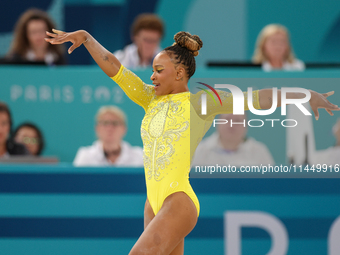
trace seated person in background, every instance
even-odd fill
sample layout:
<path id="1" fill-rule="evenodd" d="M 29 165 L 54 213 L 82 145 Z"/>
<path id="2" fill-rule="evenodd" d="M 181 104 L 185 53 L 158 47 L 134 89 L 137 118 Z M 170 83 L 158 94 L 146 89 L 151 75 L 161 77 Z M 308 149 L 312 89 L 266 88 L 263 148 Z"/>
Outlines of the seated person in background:
<path id="1" fill-rule="evenodd" d="M 164 33 L 163 22 L 157 15 L 153 14 L 140 14 L 135 19 L 131 29 L 131 35 L 133 43 L 126 46 L 123 50 L 119 50 L 113 53 L 117 59 L 121 62 L 122 65 L 128 68 L 151 67 L 153 58 L 161 51 L 160 42 L 162 38 Z"/>
<path id="2" fill-rule="evenodd" d="M 242 166 L 248 166 L 264 164 L 275 164 L 271 154 L 265 145 L 250 137 L 246 137 L 247 129 L 247 121 L 245 115 L 222 114 L 217 118 L 229 121 L 225 124 L 216 124 L 217 132 L 202 140 L 202 141 L 198 146 L 193 161 L 193 166 L 215 165 L 226 166 L 230 165 L 239 167 Z M 233 125 L 230 124 L 232 120 Z"/>
<path id="3" fill-rule="evenodd" d="M 335 164 L 340 164 L 340 120 L 339 118 L 337 122 L 333 127 L 333 134 L 335 137 L 336 141 L 335 145 L 324 150 L 322 150 L 316 151 L 311 159 L 311 164 L 323 164 L 332 165 L 333 169 Z"/>
<path id="4" fill-rule="evenodd" d="M 13 134 L 14 140 L 18 143 L 25 145 L 29 152 L 33 155 L 37 156 L 41 155 L 42 151 L 44 147 L 44 139 L 42 133 L 37 126 L 31 123 L 23 123 L 17 127 Z"/>
<path id="5" fill-rule="evenodd" d="M 257 39 L 256 46 L 253 57 L 253 63 L 257 64 L 261 64 L 264 71 L 278 70 L 295 71 L 302 71 L 306 68 L 302 61 L 295 58 L 291 44 L 289 38 L 289 33 L 286 27 L 276 24 L 270 24 L 263 28 L 259 35 Z"/>
<path id="6" fill-rule="evenodd" d="M 96 116 L 96 132 L 98 140 L 94 142 L 92 146 L 84 147 L 79 148 L 73 163 L 76 166 L 107 166 L 111 165 L 118 166 L 136 166 L 143 167 L 143 150 L 141 147 L 133 146 L 122 140 L 127 130 L 125 114 L 117 107 L 113 106 L 102 106 L 99 110 Z"/>
<path id="7" fill-rule="evenodd" d="M 29 155 L 29 153 L 25 147 L 24 145 L 15 143 L 15 142 L 9 139 L 9 137 L 12 125 L 12 121 L 11 114 L 9 109 L 5 103 L 0 102 L 0 158 L 3 158 L 8 157 L 11 155 Z"/>
<path id="8" fill-rule="evenodd" d="M 52 45 L 45 41 L 46 31 L 51 31 L 55 26 L 46 12 L 38 9 L 30 9 L 23 13 L 17 22 L 14 33 L 14 38 L 9 52 L 6 57 L 8 62 L 14 62 L 19 64 L 21 62 L 41 62 L 47 65 L 60 65 L 65 64 L 64 51 L 62 45 Z"/>

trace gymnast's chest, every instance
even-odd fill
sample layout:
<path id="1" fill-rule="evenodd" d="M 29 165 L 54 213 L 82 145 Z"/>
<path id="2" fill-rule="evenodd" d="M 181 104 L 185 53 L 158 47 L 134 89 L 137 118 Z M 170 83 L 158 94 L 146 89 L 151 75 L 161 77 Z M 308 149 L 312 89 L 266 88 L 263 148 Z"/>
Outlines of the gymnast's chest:
<path id="1" fill-rule="evenodd" d="M 147 111 L 143 119 L 141 128 L 143 141 L 143 132 L 147 132 L 148 139 L 160 138 L 173 130 L 181 130 L 182 132 L 186 132 L 185 126 L 189 126 L 190 114 L 190 101 L 188 97 L 164 96 L 162 97 L 151 101 Z"/>

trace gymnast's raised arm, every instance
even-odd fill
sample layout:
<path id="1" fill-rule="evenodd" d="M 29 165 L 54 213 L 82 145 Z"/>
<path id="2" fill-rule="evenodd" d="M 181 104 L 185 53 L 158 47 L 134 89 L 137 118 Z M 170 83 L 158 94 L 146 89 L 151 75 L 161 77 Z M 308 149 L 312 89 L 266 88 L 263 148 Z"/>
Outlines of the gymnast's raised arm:
<path id="1" fill-rule="evenodd" d="M 154 95 L 154 86 L 146 84 L 137 76 L 132 72 L 124 67 L 114 55 L 106 49 L 87 32 L 83 30 L 68 33 L 53 29 L 53 33 L 47 32 L 45 33 L 53 38 L 45 38 L 46 41 L 52 44 L 61 44 L 67 42 L 71 42 L 73 43 L 68 52 L 70 53 L 78 47 L 83 44 L 96 62 L 103 71 L 119 85 L 130 99 L 139 105 L 143 107 L 145 111 L 146 111 L 151 100 Z"/>
<path id="2" fill-rule="evenodd" d="M 93 58 L 102 70 L 110 77 L 114 77 L 118 72 L 120 68 L 121 64 L 117 58 L 110 52 L 106 49 L 98 42 L 87 32 L 84 30 L 80 30 L 73 32 L 67 33 L 59 30 L 53 29 L 54 33 L 46 32 L 46 34 L 53 38 L 45 38 L 46 41 L 52 44 L 61 44 L 67 42 L 71 42 L 72 46 L 68 50 L 69 55 L 77 48 L 83 44 L 89 52 Z"/>

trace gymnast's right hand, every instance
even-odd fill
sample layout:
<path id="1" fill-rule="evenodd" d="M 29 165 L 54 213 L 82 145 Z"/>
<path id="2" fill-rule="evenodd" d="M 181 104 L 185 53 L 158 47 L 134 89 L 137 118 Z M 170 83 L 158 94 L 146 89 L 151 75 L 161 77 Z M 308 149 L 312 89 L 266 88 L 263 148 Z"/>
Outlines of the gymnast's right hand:
<path id="1" fill-rule="evenodd" d="M 46 34 L 53 38 L 45 38 L 46 41 L 52 44 L 61 44 L 67 42 L 71 42 L 72 46 L 68 49 L 68 53 L 70 54 L 77 48 L 82 44 L 86 42 L 88 37 L 88 33 L 84 30 L 80 30 L 73 32 L 67 33 L 59 30 L 53 29 L 52 28 L 53 33 L 46 31 Z"/>
<path id="2" fill-rule="evenodd" d="M 87 32 L 84 30 L 80 30 L 73 32 L 68 33 L 54 29 L 52 29 L 53 33 L 47 32 L 45 33 L 52 38 L 45 38 L 46 41 L 52 44 L 61 44 L 67 42 L 71 42 L 72 46 L 68 50 L 68 54 L 72 53 L 75 49 L 83 44 L 96 62 L 103 71 L 110 77 L 114 77 L 118 72 L 120 70 L 121 64 L 117 58 L 110 52 L 106 49 L 98 42 Z"/>

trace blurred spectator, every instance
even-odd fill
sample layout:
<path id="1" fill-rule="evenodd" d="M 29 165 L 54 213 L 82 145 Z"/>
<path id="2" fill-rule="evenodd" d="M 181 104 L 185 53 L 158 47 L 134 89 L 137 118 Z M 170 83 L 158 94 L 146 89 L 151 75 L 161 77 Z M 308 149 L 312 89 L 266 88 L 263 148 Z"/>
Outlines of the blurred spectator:
<path id="1" fill-rule="evenodd" d="M 263 28 L 259 35 L 257 39 L 256 46 L 253 57 L 253 62 L 256 64 L 261 64 L 264 71 L 278 70 L 279 69 L 289 71 L 303 71 L 305 67 L 304 63 L 300 60 L 296 59 L 289 38 L 289 33 L 286 27 L 276 24 L 270 24 Z"/>
<path id="2" fill-rule="evenodd" d="M 41 155 L 42 151 L 44 147 L 44 139 L 42 133 L 37 126 L 31 123 L 23 123 L 17 127 L 13 134 L 14 140 L 18 143 L 24 144 L 28 150 L 31 154 L 36 156 Z"/>
<path id="3" fill-rule="evenodd" d="M 215 132 L 210 136 L 202 140 L 202 142 L 198 145 L 193 162 L 193 166 L 216 165 L 226 166 L 228 165 L 240 167 L 241 166 L 247 166 L 265 164 L 275 164 L 271 154 L 265 145 L 250 137 L 246 137 L 247 129 L 247 121 L 245 115 L 221 114 L 223 115 L 219 115 L 219 119 L 227 120 L 227 124 L 217 124 L 217 132 Z"/>
<path id="4" fill-rule="evenodd" d="M 131 29 L 131 35 L 133 43 L 126 46 L 123 50 L 119 50 L 113 53 L 121 63 L 124 66 L 128 68 L 134 68 L 151 66 L 153 59 L 161 50 L 160 46 L 160 42 L 163 36 L 164 32 L 164 27 L 163 22 L 157 15 L 153 14 L 141 14 L 136 17 L 133 23 Z"/>
<path id="5" fill-rule="evenodd" d="M 8 157 L 11 155 L 28 155 L 29 153 L 26 148 L 22 144 L 18 144 L 11 140 L 9 138 L 11 132 L 12 122 L 11 114 L 9 109 L 5 103 L 0 102 L 0 158 L 4 157 Z"/>
<path id="6" fill-rule="evenodd" d="M 9 52 L 6 58 L 10 61 L 18 64 L 26 62 L 41 62 L 47 65 L 60 65 L 65 64 L 64 51 L 64 47 L 61 45 L 53 45 L 45 41 L 46 31 L 51 31 L 55 26 L 53 22 L 46 12 L 38 9 L 30 9 L 23 13 L 17 22 L 14 33 L 14 38 Z"/>
<path id="7" fill-rule="evenodd" d="M 122 140 L 127 130 L 125 114 L 117 107 L 113 106 L 102 106 L 99 110 L 96 116 L 96 132 L 98 140 L 94 142 L 92 146 L 85 147 L 81 147 L 78 151 L 73 163 L 76 166 L 107 166 L 111 165 L 120 166 L 143 166 L 143 150 L 141 147 L 133 146 Z"/>
<path id="8" fill-rule="evenodd" d="M 335 166 L 335 164 L 340 164 L 340 118 L 333 127 L 333 134 L 336 140 L 335 146 L 330 147 L 324 150 L 320 150 L 315 152 L 311 160 L 311 164 L 325 164 Z"/>

